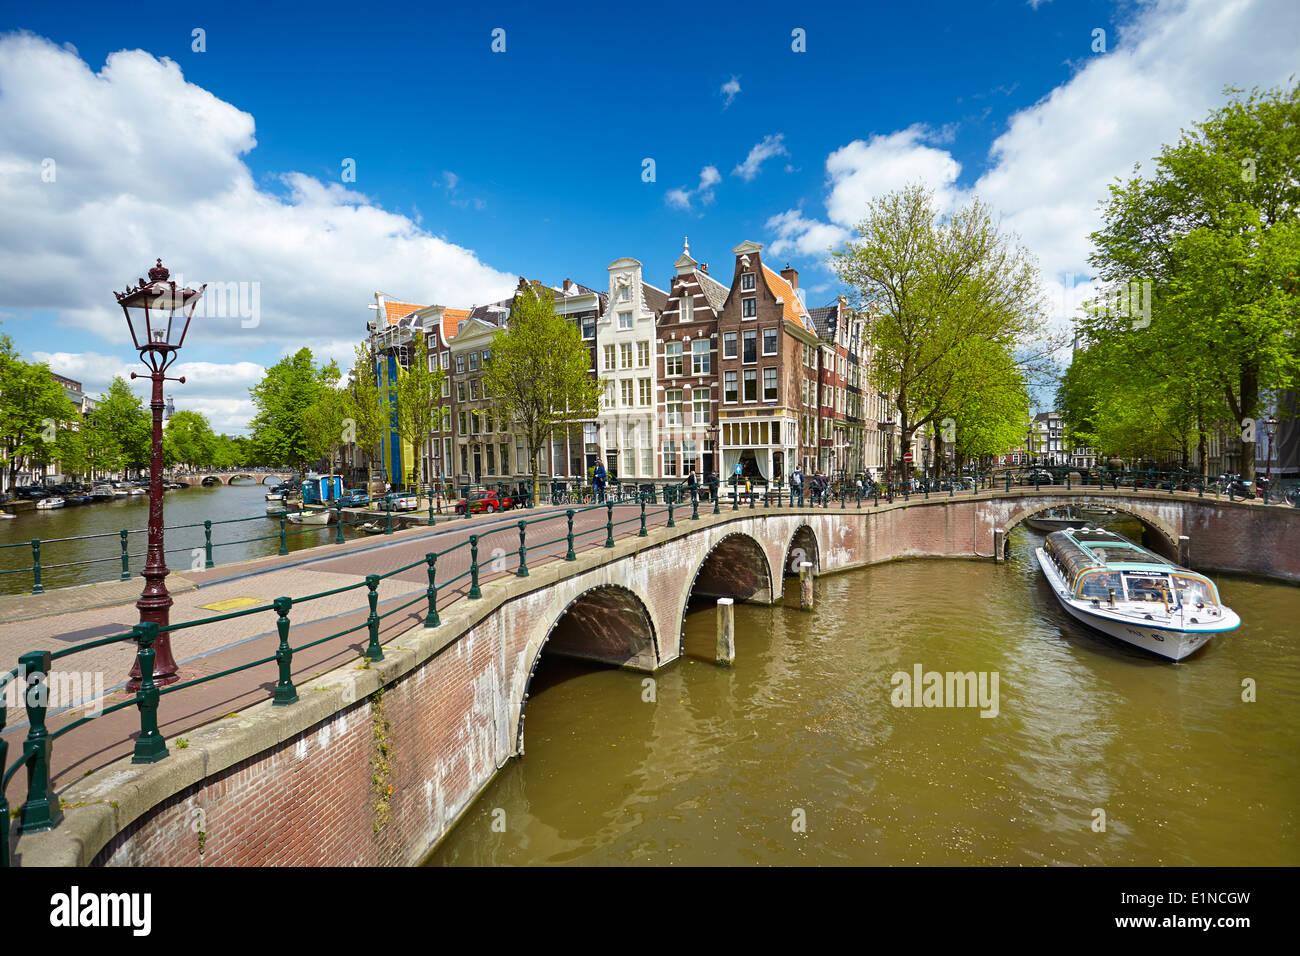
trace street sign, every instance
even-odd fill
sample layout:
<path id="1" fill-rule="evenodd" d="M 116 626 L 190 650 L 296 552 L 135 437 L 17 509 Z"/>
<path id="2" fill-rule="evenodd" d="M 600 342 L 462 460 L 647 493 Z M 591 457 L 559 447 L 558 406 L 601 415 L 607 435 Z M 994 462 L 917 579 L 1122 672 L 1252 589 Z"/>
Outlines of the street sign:
<path id="1" fill-rule="evenodd" d="M 909 463 L 913 461 L 913 453 L 909 452 L 903 455 L 903 460 Z"/>

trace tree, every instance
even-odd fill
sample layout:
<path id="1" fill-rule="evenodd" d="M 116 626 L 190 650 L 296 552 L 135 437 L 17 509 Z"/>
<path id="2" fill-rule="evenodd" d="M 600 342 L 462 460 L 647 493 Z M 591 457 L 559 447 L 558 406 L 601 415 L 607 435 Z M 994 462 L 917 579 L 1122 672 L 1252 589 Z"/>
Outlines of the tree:
<path id="1" fill-rule="evenodd" d="M 113 379 L 107 392 L 101 395 L 98 406 L 88 417 L 84 426 L 87 467 L 94 473 L 117 472 L 129 469 L 142 470 L 149 466 L 152 437 L 152 418 L 142 401 L 132 390 L 124 378 L 118 376 Z"/>
<path id="2" fill-rule="evenodd" d="M 213 467 L 215 463 L 217 440 L 206 417 L 197 412 L 185 410 L 174 413 L 166 423 L 163 440 L 165 462 L 171 464 L 182 463 L 195 468 Z"/>
<path id="3" fill-rule="evenodd" d="M 342 390 L 333 387 L 323 390 L 317 400 L 304 412 L 304 425 L 309 436 L 309 453 L 311 460 L 325 460 L 329 471 L 334 472 L 335 453 L 344 444 L 347 431 L 346 424 L 345 394 Z"/>
<path id="4" fill-rule="evenodd" d="M 30 464 L 48 464 L 58 458 L 57 447 L 59 436 L 77 420 L 77 412 L 60 385 L 52 378 L 50 370 L 44 363 L 29 363 L 22 360 L 8 336 L 0 336 L 0 465 L 8 467 L 8 486 L 11 491 L 15 487 L 18 470 Z"/>
<path id="5" fill-rule="evenodd" d="M 344 388 L 344 409 L 357 445 L 364 451 L 371 462 L 379 462 L 382 458 L 382 439 L 386 429 L 390 428 L 390 420 L 384 397 L 378 385 L 376 356 L 369 342 L 355 346 L 355 358 L 353 367 Z"/>
<path id="6" fill-rule="evenodd" d="M 1159 364 L 1136 372 L 1158 389 L 1162 380 L 1176 376 L 1203 412 L 1210 410 L 1207 393 L 1217 391 L 1241 435 L 1243 477 L 1254 478 L 1255 426 L 1263 390 L 1295 386 L 1300 370 L 1300 230 L 1295 218 L 1300 205 L 1300 85 L 1263 92 L 1227 89 L 1231 101 L 1160 152 L 1151 178 L 1138 177 L 1111 185 L 1101 229 L 1091 235 L 1095 248 L 1091 261 L 1103 279 L 1122 288 L 1149 281 L 1156 307 L 1142 328 L 1121 313 L 1093 319 L 1088 330 L 1093 344 L 1108 347 L 1140 332 L 1164 347 Z M 1201 448 L 1209 422 L 1196 426 Z"/>
<path id="7" fill-rule="evenodd" d="M 435 422 L 440 421 L 441 408 L 439 400 L 445 374 L 440 367 L 431 367 L 430 344 L 423 332 L 415 331 L 411 340 L 409 365 L 399 373 L 396 392 L 398 432 L 404 441 L 409 442 L 413 450 L 411 474 L 413 484 L 420 484 L 421 449 L 429 439 Z"/>
<path id="8" fill-rule="evenodd" d="M 323 437 L 314 431 L 306 413 L 339 378 L 338 366 L 333 361 L 317 367 L 310 349 L 304 347 L 266 370 L 262 380 L 249 390 L 257 413 L 251 423 L 254 454 L 260 463 L 283 467 L 294 467 L 304 476 L 307 462 L 317 459 Z"/>
<path id="9" fill-rule="evenodd" d="M 866 215 L 856 228 L 857 238 L 830 256 L 830 267 L 853 292 L 859 310 L 873 313 L 867 336 L 873 355 L 872 372 L 880 390 L 893 394 L 902 446 L 908 448 L 918 427 L 937 426 L 949 412 L 960 409 L 988 387 L 1004 384 L 1013 388 L 1034 354 L 1026 351 L 1042 333 L 1038 270 L 1030 255 L 999 232 L 988 207 L 976 200 L 946 218 L 940 216 L 930 191 L 920 186 L 910 186 L 869 201 Z M 983 424 L 966 414 L 967 424 L 974 428 Z M 1005 415 L 1005 404 L 988 406 Z"/>
<path id="10" fill-rule="evenodd" d="M 513 420 L 526 441 L 531 470 L 534 502 L 539 500 L 539 453 L 547 447 L 555 431 L 594 416 L 605 385 L 591 374 L 591 356 L 576 327 L 555 312 L 552 291 L 529 285 L 516 295 L 508 326 L 494 333 L 490 359 L 484 375 L 484 388 L 493 396 L 504 419 Z"/>

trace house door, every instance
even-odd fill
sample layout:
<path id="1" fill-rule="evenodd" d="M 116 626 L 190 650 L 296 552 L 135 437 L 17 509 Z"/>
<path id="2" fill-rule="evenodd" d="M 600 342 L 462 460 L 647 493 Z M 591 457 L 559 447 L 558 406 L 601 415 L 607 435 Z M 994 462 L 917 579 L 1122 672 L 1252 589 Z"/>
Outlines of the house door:
<path id="1" fill-rule="evenodd" d="M 474 482 L 478 484 L 481 480 L 481 451 L 476 447 L 473 456 L 473 468 Z"/>

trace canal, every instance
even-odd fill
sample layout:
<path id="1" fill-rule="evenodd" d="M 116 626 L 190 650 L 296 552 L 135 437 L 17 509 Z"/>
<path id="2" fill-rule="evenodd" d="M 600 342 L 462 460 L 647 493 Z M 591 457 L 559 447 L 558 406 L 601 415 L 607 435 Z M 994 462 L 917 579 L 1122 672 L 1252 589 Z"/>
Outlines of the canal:
<path id="1" fill-rule="evenodd" d="M 29 593 L 33 585 L 31 539 L 41 538 L 42 585 L 46 589 L 119 579 L 122 568 L 120 530 L 128 529 L 129 572 L 137 579 L 145 561 L 148 495 L 140 495 L 58 509 L 22 512 L 12 519 L 0 519 L 0 594 Z M 265 494 L 273 482 L 263 486 L 241 481 L 233 485 L 199 486 L 166 491 L 164 499 L 167 559 L 170 570 L 185 570 L 204 561 L 204 520 L 213 520 L 214 562 L 218 565 L 278 553 L 280 522 L 267 518 Z M 293 551 L 334 540 L 335 527 L 287 525 L 286 548 Z M 345 539 L 364 533 L 355 528 L 345 527 Z"/>
<path id="2" fill-rule="evenodd" d="M 1167 663 L 1090 632 L 1061 611 L 1038 572 L 1033 551 L 1043 536 L 1022 528 L 1012 534 L 1010 561 L 906 560 L 820 579 L 815 611 L 746 605 L 736 608 L 737 660 L 732 669 L 684 658 L 653 677 L 543 656 L 527 704 L 526 757 L 510 761 L 426 861 L 426 865 L 545 864 L 864 864 L 1295 865 L 1300 862 L 1300 697 L 1300 587 L 1241 577 L 1216 575 L 1225 602 L 1243 615 L 1244 625 L 1180 664 Z M 977 708 L 899 708 L 891 704 L 891 676 L 919 665 L 925 670 L 997 673 L 998 714 L 984 719 Z M 712 634 L 714 611 L 704 606 L 687 615 L 687 636 Z M 1139 527 L 1120 521 L 1114 529 L 1136 539 Z M 1256 702 L 1243 702 L 1245 680 L 1254 681 Z"/>

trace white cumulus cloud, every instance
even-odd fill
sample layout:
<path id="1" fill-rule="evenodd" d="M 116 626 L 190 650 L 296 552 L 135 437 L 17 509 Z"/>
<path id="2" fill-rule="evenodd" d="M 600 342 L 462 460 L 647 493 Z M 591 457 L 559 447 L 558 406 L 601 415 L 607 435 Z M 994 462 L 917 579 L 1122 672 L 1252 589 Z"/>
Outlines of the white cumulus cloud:
<path id="1" fill-rule="evenodd" d="M 744 161 L 736 166 L 732 171 L 733 175 L 738 175 L 747 182 L 751 181 L 759 174 L 762 163 L 773 156 L 783 155 L 788 156 L 788 152 L 783 144 L 784 134 L 766 135 L 763 140 L 753 146 Z"/>

